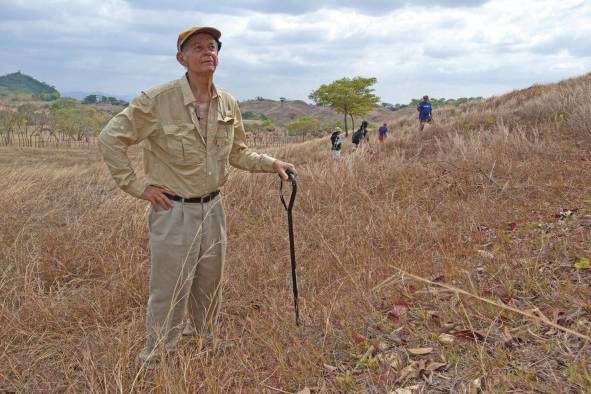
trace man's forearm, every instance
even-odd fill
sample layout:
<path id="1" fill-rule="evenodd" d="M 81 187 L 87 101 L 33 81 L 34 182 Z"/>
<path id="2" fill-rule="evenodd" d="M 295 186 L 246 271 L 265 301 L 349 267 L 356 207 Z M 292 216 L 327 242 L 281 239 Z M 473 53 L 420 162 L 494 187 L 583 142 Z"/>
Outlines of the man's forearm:
<path id="1" fill-rule="evenodd" d="M 230 163 L 233 167 L 252 172 L 276 172 L 273 168 L 273 164 L 276 160 L 276 159 L 265 154 L 260 154 L 252 151 L 245 147 L 235 149 L 230 155 Z"/>

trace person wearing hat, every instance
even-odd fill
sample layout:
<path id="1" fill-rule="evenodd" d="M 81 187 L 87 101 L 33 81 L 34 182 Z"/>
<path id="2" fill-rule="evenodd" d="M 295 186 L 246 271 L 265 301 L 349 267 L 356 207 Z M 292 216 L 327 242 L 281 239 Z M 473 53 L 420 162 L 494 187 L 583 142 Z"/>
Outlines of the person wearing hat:
<path id="1" fill-rule="evenodd" d="M 342 131 L 340 127 L 336 127 L 330 138 L 331 140 L 331 154 L 335 160 L 338 160 L 340 156 L 341 150 L 342 141 L 341 140 L 340 135 Z"/>
<path id="2" fill-rule="evenodd" d="M 417 110 L 419 113 L 419 129 L 421 132 L 424 128 L 425 123 L 430 123 L 432 120 L 432 108 L 429 98 L 426 94 L 418 105 Z"/>
<path id="3" fill-rule="evenodd" d="M 159 361 L 162 349 L 172 353 L 187 321 L 192 332 L 202 335 L 212 335 L 219 311 L 222 292 L 221 288 L 226 248 L 226 221 L 220 189 L 228 179 L 229 166 L 252 172 L 278 173 L 283 180 L 289 179 L 285 171 L 297 172 L 293 165 L 253 151 L 248 148 L 240 110 L 236 101 L 230 94 L 213 83 L 213 76 L 218 65 L 221 31 L 212 27 L 194 26 L 180 33 L 178 37 L 176 59 L 187 70 L 181 78 L 142 92 L 123 111 L 112 118 L 99 135 L 99 148 L 116 183 L 124 191 L 135 197 L 149 201 L 152 207 L 148 218 L 150 254 L 150 278 L 146 320 L 147 340 L 139 359 L 146 364 Z M 127 155 L 128 147 L 141 142 L 145 181 L 138 179 Z"/>

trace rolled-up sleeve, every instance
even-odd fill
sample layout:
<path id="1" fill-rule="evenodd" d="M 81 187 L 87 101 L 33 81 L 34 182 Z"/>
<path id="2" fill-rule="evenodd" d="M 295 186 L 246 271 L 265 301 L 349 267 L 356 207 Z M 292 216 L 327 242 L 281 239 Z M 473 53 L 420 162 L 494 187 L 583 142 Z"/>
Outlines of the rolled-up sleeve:
<path id="1" fill-rule="evenodd" d="M 252 172 L 274 172 L 273 165 L 276 159 L 267 155 L 257 153 L 249 149 L 246 144 L 246 135 L 240 110 L 235 102 L 234 105 L 234 138 L 229 160 L 230 164 L 235 167 L 244 170 Z"/>
<path id="2" fill-rule="evenodd" d="M 157 129 L 158 121 L 155 113 L 153 100 L 147 94 L 143 93 L 133 100 L 128 107 L 111 119 L 98 136 L 98 145 L 107 166 L 118 187 L 135 197 L 141 198 L 146 186 L 137 176 L 132 166 L 127 153 L 128 147 L 138 143 L 147 137 Z"/>

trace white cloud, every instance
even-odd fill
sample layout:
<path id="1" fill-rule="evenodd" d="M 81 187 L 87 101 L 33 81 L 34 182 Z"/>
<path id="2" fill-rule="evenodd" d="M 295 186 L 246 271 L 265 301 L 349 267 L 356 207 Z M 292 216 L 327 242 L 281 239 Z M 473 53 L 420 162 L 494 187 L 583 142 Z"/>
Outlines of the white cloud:
<path id="1" fill-rule="evenodd" d="M 387 102 L 404 102 L 424 94 L 449 97 L 496 94 L 535 83 L 552 81 L 590 71 L 591 65 L 591 4 L 582 0 L 539 0 L 445 1 L 431 2 L 432 7 L 400 0 L 279 2 L 267 0 L 230 2 L 184 2 L 182 8 L 165 1 L 82 0 L 60 1 L 22 0 L 17 2 L 0 0 L 0 54 L 0 74 L 19 69 L 64 90 L 98 90 L 121 94 L 132 94 L 180 75 L 183 71 L 174 58 L 176 37 L 179 31 L 192 24 L 212 25 L 220 28 L 224 45 L 216 80 L 241 100 L 257 96 L 305 99 L 310 92 L 321 84 L 343 77 L 360 75 L 377 77 L 376 92 Z"/>

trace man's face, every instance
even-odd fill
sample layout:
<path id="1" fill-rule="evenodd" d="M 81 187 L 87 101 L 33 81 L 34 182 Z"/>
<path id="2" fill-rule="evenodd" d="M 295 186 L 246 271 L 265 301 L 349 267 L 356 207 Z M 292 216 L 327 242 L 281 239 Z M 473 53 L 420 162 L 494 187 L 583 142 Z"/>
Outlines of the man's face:
<path id="1" fill-rule="evenodd" d="M 218 65 L 218 46 L 216 40 L 208 34 L 203 33 L 199 33 L 190 37 L 184 44 L 181 50 L 177 54 L 177 60 L 188 69 L 188 71 L 196 73 L 213 73 Z"/>

